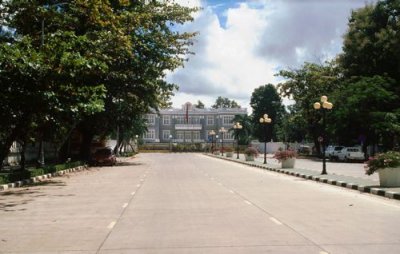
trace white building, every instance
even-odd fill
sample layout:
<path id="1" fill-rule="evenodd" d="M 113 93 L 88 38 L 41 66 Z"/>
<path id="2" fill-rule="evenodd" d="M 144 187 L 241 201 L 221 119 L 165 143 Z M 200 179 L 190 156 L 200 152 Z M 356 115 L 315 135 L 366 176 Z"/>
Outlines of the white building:
<path id="1" fill-rule="evenodd" d="M 224 132 L 218 132 L 223 126 L 225 130 L 231 129 L 233 125 L 233 119 L 235 115 L 247 115 L 247 108 L 221 108 L 215 109 L 211 108 L 203 109 L 196 108 L 189 102 L 184 104 L 181 109 L 168 109 L 160 110 L 159 114 L 146 114 L 148 132 L 143 135 L 144 142 L 165 142 L 188 143 L 197 143 L 206 142 L 211 140 L 210 132 L 212 129 L 221 140 L 222 136 L 225 142 L 233 141 L 233 133 L 228 131 Z"/>

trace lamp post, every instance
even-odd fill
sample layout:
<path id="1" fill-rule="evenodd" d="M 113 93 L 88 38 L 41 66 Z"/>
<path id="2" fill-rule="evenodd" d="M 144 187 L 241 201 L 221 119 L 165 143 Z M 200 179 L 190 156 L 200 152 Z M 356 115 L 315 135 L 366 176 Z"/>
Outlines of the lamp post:
<path id="1" fill-rule="evenodd" d="M 216 139 L 215 137 L 215 149 L 218 150 L 218 140 L 219 136 L 217 135 L 215 135 Z"/>
<path id="2" fill-rule="evenodd" d="M 223 127 L 221 127 L 219 131 L 221 134 L 221 151 L 223 157 L 224 154 L 224 143 L 223 145 L 224 134 L 227 130 Z"/>
<path id="3" fill-rule="evenodd" d="M 214 147 L 214 138 L 215 134 L 216 134 L 214 130 L 211 130 L 209 133 L 209 134 L 211 137 L 211 153 L 213 153 Z"/>
<path id="4" fill-rule="evenodd" d="M 235 135 L 237 140 L 237 159 L 239 159 L 239 133 L 238 133 L 241 128 L 242 130 L 243 126 L 239 123 L 241 122 L 236 122 L 233 127 L 235 131 Z"/>
<path id="5" fill-rule="evenodd" d="M 264 164 L 268 163 L 267 162 L 266 153 L 267 145 L 266 147 L 267 141 L 267 124 L 270 124 L 272 121 L 272 119 L 268 117 L 268 114 L 264 114 L 259 120 L 260 123 L 264 125 L 264 132 L 265 136 L 264 145 Z"/>
<path id="6" fill-rule="evenodd" d="M 331 109 L 333 108 L 333 104 L 329 102 L 328 101 L 328 97 L 326 96 L 321 96 L 320 102 L 315 102 L 313 105 L 314 109 L 317 110 L 322 110 L 322 122 L 323 120 L 322 127 L 322 135 L 319 139 L 322 145 L 323 166 L 321 174 L 323 174 L 321 175 L 327 174 L 326 167 L 325 148 L 326 150 L 326 137 L 325 132 L 326 124 L 325 119 L 326 115 L 326 111 Z"/>
<path id="7" fill-rule="evenodd" d="M 171 153 L 172 148 L 171 147 L 172 137 L 171 133 L 169 136 L 169 149 Z"/>

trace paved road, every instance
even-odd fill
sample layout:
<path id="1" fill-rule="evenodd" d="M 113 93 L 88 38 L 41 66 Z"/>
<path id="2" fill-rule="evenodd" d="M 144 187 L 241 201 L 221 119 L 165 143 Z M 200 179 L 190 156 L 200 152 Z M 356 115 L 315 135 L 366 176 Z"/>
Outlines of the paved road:
<path id="1" fill-rule="evenodd" d="M 0 193 L 0 253 L 169 253 L 308 253 L 324 254 L 329 253 L 400 253 L 400 201 L 388 200 L 348 190 L 262 170 L 197 154 L 142 154 L 118 167 L 95 168 L 91 170 L 52 180 L 41 185 Z"/>

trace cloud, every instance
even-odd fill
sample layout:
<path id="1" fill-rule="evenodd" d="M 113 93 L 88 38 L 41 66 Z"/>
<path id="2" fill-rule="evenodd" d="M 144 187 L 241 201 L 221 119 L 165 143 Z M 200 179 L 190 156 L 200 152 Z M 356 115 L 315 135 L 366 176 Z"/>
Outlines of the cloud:
<path id="1" fill-rule="evenodd" d="M 168 81 L 178 84 L 180 88 L 173 100 L 174 106 L 179 107 L 185 99 L 201 98 L 205 101 L 214 101 L 219 96 L 227 97 L 238 101 L 244 106 L 248 107 L 251 95 L 255 88 L 268 83 L 277 83 L 279 79 L 273 75 L 281 69 L 290 67 L 294 68 L 298 67 L 305 61 L 320 62 L 333 57 L 341 51 L 342 41 L 342 35 L 346 32 L 348 17 L 353 9 L 365 6 L 365 0 L 338 0 L 334 1 L 322 0 L 265 0 L 235 1 L 224 2 L 223 11 L 217 1 L 211 1 L 209 6 L 204 2 L 197 0 L 197 4 L 202 3 L 203 10 L 197 14 L 194 22 L 183 26 L 181 30 L 196 31 L 200 33 L 192 49 L 195 55 L 189 57 L 189 61 L 184 68 L 180 68 L 167 76 Z"/>

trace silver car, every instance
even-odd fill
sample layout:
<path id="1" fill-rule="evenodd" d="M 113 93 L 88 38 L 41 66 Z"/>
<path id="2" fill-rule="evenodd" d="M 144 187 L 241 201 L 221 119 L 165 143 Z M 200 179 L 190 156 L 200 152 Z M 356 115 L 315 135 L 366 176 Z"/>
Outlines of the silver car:
<path id="1" fill-rule="evenodd" d="M 350 160 L 358 161 L 362 161 L 365 159 L 364 154 L 361 150 L 361 148 L 359 147 L 344 147 L 338 154 L 337 152 L 338 160 L 345 161 L 352 161 Z"/>

